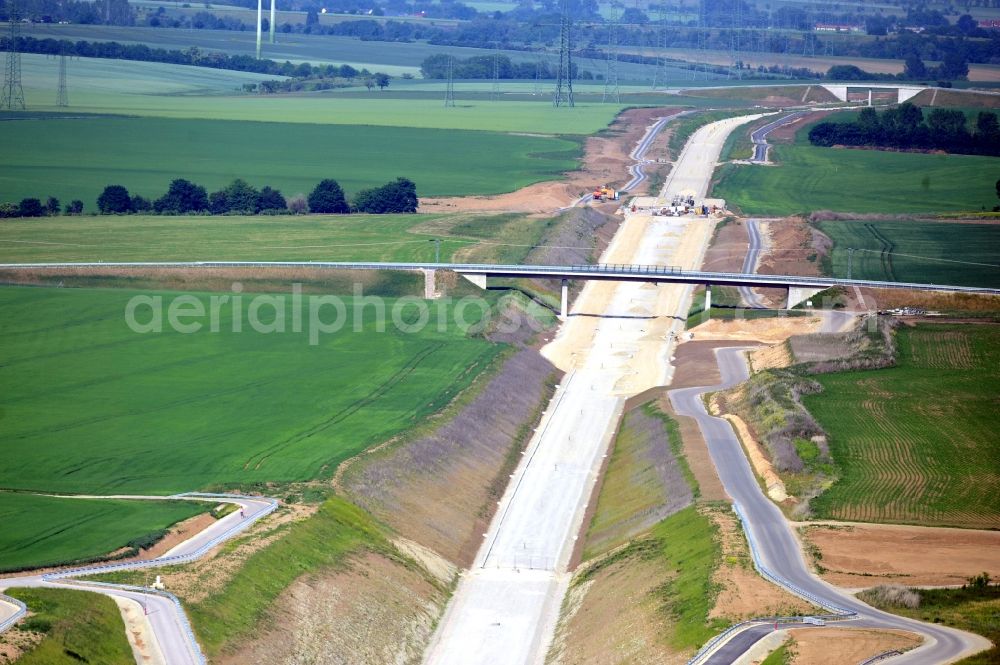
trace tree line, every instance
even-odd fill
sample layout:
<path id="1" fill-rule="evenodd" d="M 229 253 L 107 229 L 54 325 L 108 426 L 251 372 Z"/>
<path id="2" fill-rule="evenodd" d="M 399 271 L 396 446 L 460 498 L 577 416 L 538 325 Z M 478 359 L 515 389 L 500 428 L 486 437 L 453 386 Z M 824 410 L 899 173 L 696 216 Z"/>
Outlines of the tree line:
<path id="1" fill-rule="evenodd" d="M 382 186 L 359 191 L 349 203 L 339 182 L 330 178 L 320 181 L 308 195 L 299 194 L 286 199 L 279 190 L 266 186 L 258 190 L 242 179 L 237 179 L 222 189 L 209 194 L 204 187 L 182 178 L 173 180 L 165 194 L 154 200 L 131 194 L 126 187 L 116 184 L 106 186 L 97 199 L 97 208 L 100 214 L 131 214 L 135 213 L 168 215 L 191 214 L 217 215 L 288 214 L 333 214 L 366 213 L 370 214 L 415 213 L 419 204 L 415 184 L 408 179 L 400 177 Z M 44 205 L 38 198 L 25 198 L 19 203 L 0 203 L 0 217 L 37 217 L 63 214 L 76 215 L 83 213 L 84 203 L 76 199 L 62 208 L 56 197 L 49 197 Z"/>
<path id="2" fill-rule="evenodd" d="M 885 148 L 942 150 L 952 153 L 1000 156 L 1000 126 L 996 112 L 980 111 L 971 130 L 966 115 L 961 110 L 935 108 L 925 117 L 920 107 L 907 102 L 879 113 L 872 107 L 863 108 L 855 122 L 821 122 L 810 129 L 808 137 L 811 144 L 826 147 L 837 145 L 881 147 Z"/>

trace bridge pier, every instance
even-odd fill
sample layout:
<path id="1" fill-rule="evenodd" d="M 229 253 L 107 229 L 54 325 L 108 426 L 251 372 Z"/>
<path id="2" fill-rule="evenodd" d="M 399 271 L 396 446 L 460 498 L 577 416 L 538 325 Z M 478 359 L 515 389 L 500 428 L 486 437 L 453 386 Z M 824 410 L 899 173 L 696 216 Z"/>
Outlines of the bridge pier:
<path id="1" fill-rule="evenodd" d="M 826 289 L 820 288 L 814 288 L 789 286 L 787 292 L 788 293 L 786 305 L 786 309 L 790 309 Z"/>
<path id="2" fill-rule="evenodd" d="M 561 300 L 560 317 L 562 320 L 566 320 L 568 316 L 568 279 L 561 279 Z"/>
<path id="3" fill-rule="evenodd" d="M 436 270 L 432 269 L 422 271 L 424 275 L 424 299 L 433 299 L 437 297 L 436 288 Z"/>
<path id="4" fill-rule="evenodd" d="M 706 284 L 705 291 L 705 298 L 704 305 L 705 319 L 710 318 L 711 302 L 711 284 Z"/>

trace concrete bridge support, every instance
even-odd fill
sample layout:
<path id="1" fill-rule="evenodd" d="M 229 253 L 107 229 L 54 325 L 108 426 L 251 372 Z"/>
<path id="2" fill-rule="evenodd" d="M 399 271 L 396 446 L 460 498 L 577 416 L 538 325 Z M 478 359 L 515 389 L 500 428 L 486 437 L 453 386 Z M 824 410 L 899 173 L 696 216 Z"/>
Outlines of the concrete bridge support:
<path id="1" fill-rule="evenodd" d="M 566 320 L 568 316 L 568 279 L 561 279 L 561 300 L 560 317 L 562 320 Z"/>
<path id="2" fill-rule="evenodd" d="M 711 284 L 706 284 L 705 291 L 704 309 L 705 315 L 705 319 L 710 318 L 711 302 Z"/>
<path id="3" fill-rule="evenodd" d="M 427 270 L 423 270 L 424 280 L 424 299 L 433 299 L 438 297 L 436 290 L 436 270 L 432 269 Z"/>
<path id="4" fill-rule="evenodd" d="M 792 309 L 797 305 L 807 300 L 818 293 L 826 289 L 823 288 L 814 288 L 796 287 L 788 286 L 788 296 L 786 305 L 786 309 Z"/>

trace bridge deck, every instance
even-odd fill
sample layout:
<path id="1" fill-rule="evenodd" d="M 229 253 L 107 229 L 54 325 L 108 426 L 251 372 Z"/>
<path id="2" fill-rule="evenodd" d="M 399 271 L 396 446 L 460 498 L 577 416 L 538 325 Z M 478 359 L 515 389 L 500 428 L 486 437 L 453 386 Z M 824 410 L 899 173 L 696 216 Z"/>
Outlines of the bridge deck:
<path id="1" fill-rule="evenodd" d="M 844 279 L 837 278 L 714 272 L 682 270 L 671 266 L 613 264 L 578 265 L 527 265 L 440 263 L 334 262 L 306 261 L 194 261 L 190 262 L 110 262 L 12 263 L 0 264 L 0 269 L 65 269 L 87 267 L 124 268 L 164 267 L 193 268 L 309 267 L 319 269 L 382 270 L 420 271 L 433 270 L 448 270 L 467 275 L 484 275 L 488 277 L 625 281 L 655 283 L 709 284 L 719 286 L 733 286 L 825 288 L 836 286 L 884 289 L 907 289 L 1000 295 L 1000 288 Z"/>

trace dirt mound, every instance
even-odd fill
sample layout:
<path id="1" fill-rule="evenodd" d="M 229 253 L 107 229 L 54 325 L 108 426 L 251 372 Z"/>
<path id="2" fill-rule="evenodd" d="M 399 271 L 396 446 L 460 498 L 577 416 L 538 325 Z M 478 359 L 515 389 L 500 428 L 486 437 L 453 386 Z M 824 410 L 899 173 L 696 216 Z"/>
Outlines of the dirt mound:
<path id="1" fill-rule="evenodd" d="M 903 631 L 825 627 L 825 628 L 795 629 L 788 631 L 792 641 L 789 649 L 792 653 L 791 665 L 842 665 L 846 663 L 859 663 L 878 654 L 894 649 L 907 650 L 917 646 L 923 641 L 918 635 Z"/>

